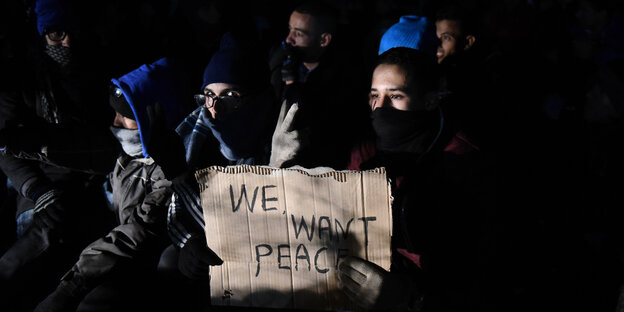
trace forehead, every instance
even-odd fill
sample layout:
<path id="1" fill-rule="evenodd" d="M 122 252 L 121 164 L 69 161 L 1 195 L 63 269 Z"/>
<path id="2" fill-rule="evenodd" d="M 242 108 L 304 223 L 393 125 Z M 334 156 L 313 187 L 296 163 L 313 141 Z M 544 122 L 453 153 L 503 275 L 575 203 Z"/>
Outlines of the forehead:
<path id="1" fill-rule="evenodd" d="M 213 83 L 206 85 L 203 90 L 209 90 L 217 94 L 224 90 L 237 90 L 240 88 L 239 87 L 233 84 L 225 83 Z"/>
<path id="2" fill-rule="evenodd" d="M 373 73 L 371 89 L 372 88 L 379 90 L 392 89 L 404 89 L 407 87 L 406 82 L 406 71 L 398 65 L 392 64 L 379 64 L 375 69 Z"/>
<path id="3" fill-rule="evenodd" d="M 459 22 L 454 20 L 443 19 L 443 20 L 436 21 L 436 31 L 438 34 L 447 33 L 454 34 L 456 35 L 461 33 L 461 27 Z"/>
<path id="4" fill-rule="evenodd" d="M 309 14 L 297 12 L 298 11 L 293 11 L 293 12 L 290 17 L 289 24 L 291 27 L 306 30 L 313 30 L 314 26 L 314 21 L 313 17 Z"/>

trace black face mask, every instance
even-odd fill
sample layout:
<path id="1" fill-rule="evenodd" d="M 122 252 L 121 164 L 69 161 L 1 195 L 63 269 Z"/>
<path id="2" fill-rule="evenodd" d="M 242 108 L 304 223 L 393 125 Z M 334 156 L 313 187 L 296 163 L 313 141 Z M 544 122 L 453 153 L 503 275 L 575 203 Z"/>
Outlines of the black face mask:
<path id="1" fill-rule="evenodd" d="M 436 140 L 440 133 L 442 128 L 442 119 L 439 111 L 402 111 L 391 108 L 376 108 L 372 113 L 372 124 L 377 137 L 377 146 L 382 152 L 389 153 L 406 153 L 420 155 L 427 153 Z"/>
<path id="2" fill-rule="evenodd" d="M 72 60 L 71 48 L 59 45 L 55 46 L 51 45 L 46 45 L 45 49 L 45 53 L 58 65 L 63 68 L 70 64 Z"/>

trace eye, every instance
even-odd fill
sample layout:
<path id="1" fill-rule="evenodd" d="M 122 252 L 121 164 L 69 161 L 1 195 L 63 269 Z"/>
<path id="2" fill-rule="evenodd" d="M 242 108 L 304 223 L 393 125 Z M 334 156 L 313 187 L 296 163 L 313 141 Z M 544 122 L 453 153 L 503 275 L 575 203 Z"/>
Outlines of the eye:
<path id="1" fill-rule="evenodd" d="M 230 90 L 226 92 L 225 96 L 238 98 L 242 96 L 241 95 L 238 91 Z"/>
<path id="2" fill-rule="evenodd" d="M 370 93 L 372 94 L 369 94 L 370 99 L 375 99 L 375 100 L 379 98 L 379 94 L 375 93 Z"/>
<path id="3" fill-rule="evenodd" d="M 391 94 L 390 97 L 391 99 L 396 100 L 400 100 L 404 98 L 404 96 L 400 94 Z"/>

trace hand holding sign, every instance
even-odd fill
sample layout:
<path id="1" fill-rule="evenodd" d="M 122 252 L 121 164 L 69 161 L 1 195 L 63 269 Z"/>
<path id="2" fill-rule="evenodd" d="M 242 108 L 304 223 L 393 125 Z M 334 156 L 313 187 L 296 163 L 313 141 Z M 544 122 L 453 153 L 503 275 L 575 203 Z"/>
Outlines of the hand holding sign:
<path id="1" fill-rule="evenodd" d="M 420 311 L 420 305 L 421 297 L 414 284 L 404 276 L 390 273 L 377 265 L 373 263 L 357 257 L 350 256 L 345 258 L 339 266 L 339 278 L 343 291 L 352 302 L 367 310 L 399 310 Z"/>
<path id="2" fill-rule="evenodd" d="M 207 246 L 205 236 L 201 235 L 197 235 L 190 238 L 181 250 L 178 260 L 178 267 L 181 273 L 182 273 L 189 278 L 198 280 L 201 279 L 209 279 L 209 267 L 212 265 L 221 265 L 224 261 Z"/>

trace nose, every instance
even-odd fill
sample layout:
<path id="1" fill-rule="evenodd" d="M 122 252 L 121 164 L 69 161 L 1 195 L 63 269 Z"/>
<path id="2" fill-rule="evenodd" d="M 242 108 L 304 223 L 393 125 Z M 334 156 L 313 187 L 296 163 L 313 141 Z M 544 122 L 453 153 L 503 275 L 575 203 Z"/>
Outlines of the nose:
<path id="1" fill-rule="evenodd" d="M 121 114 L 119 113 L 117 111 L 113 121 L 113 126 L 118 128 L 122 128 L 123 126 L 123 118 Z"/>
<path id="2" fill-rule="evenodd" d="M 372 110 L 374 110 L 377 108 L 386 107 L 390 105 L 391 105 L 391 100 L 389 96 L 378 95 L 380 96 L 376 99 L 372 100 L 370 104 L 371 104 Z"/>
<path id="3" fill-rule="evenodd" d="M 61 43 L 62 45 L 62 46 L 66 47 L 70 47 L 71 45 L 70 35 L 68 33 Z"/>
<path id="4" fill-rule="evenodd" d="M 289 33 L 286 38 L 285 41 L 288 44 L 292 46 L 296 45 L 295 44 L 295 42 L 293 36 L 293 32 L 289 32 Z"/>

